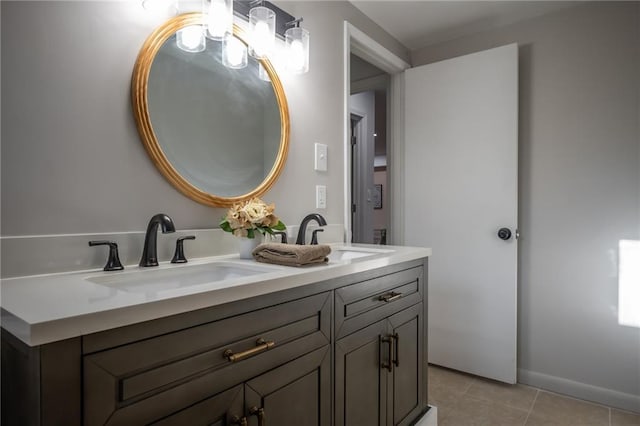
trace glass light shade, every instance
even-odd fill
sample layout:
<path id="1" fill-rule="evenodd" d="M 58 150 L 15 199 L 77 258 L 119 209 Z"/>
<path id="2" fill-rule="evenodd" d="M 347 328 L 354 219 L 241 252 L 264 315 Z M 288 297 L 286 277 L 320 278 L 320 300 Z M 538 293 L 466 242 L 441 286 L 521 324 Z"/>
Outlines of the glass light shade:
<path id="1" fill-rule="evenodd" d="M 244 43 L 234 36 L 230 35 L 223 40 L 223 63 L 226 67 L 234 69 L 240 69 L 246 67 L 248 63 L 247 47 Z"/>
<path id="2" fill-rule="evenodd" d="M 233 30 L 233 0 L 211 0 L 206 13 L 207 33 L 207 37 L 216 40 L 223 40 L 227 34 L 232 34 Z"/>
<path id="3" fill-rule="evenodd" d="M 201 52 L 205 50 L 206 46 L 206 40 L 202 25 L 192 25 L 178 31 L 176 35 L 176 42 L 178 47 L 182 50 L 188 52 Z"/>
<path id="4" fill-rule="evenodd" d="M 275 12 L 268 8 L 263 6 L 259 6 L 251 9 L 249 13 L 250 52 L 253 57 L 260 58 L 265 58 L 271 53 L 275 43 L 275 33 L 276 17 Z"/>
<path id="5" fill-rule="evenodd" d="M 298 74 L 307 72 L 309 68 L 309 33 L 306 29 L 299 27 L 292 28 L 289 28 L 285 33 L 286 57 L 286 67 L 287 71 Z"/>

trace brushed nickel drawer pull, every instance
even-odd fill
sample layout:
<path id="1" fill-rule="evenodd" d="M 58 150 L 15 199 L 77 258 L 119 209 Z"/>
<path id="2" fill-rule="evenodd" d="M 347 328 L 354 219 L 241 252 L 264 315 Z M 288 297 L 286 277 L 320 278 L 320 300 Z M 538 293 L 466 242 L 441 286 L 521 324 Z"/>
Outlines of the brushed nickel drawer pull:
<path id="1" fill-rule="evenodd" d="M 378 300 L 386 302 L 391 302 L 396 300 L 402 297 L 402 293 L 397 293 L 392 291 L 392 292 L 382 295 L 378 297 Z"/>
<path id="2" fill-rule="evenodd" d="M 223 356 L 230 362 L 235 362 L 240 361 L 244 359 L 258 354 L 268 350 L 275 346 L 275 341 L 266 341 L 260 337 L 256 342 L 256 347 L 247 350 L 236 354 L 235 355 L 231 349 L 224 350 Z"/>

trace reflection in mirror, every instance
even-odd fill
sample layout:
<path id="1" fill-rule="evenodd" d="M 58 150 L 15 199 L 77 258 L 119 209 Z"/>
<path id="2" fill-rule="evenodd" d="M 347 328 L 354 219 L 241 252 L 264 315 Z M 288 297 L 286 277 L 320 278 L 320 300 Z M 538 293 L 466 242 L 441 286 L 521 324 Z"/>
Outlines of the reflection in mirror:
<path id="1" fill-rule="evenodd" d="M 148 97 L 149 113 L 158 142 L 166 157 L 178 172 L 193 185 L 203 191 L 225 197 L 233 197 L 247 193 L 259 186 L 270 172 L 277 157 L 280 141 L 280 116 L 278 103 L 271 83 L 258 78 L 258 62 L 250 57 L 248 66 L 242 69 L 231 69 L 223 66 L 221 42 L 207 40 L 206 51 L 196 54 L 183 51 L 177 47 L 174 35 L 163 44 L 152 63 L 148 84 Z"/>
<path id="2" fill-rule="evenodd" d="M 144 146 L 153 162 L 166 179 L 186 196 L 202 204 L 221 207 L 262 195 L 271 187 L 282 171 L 287 156 L 289 139 L 289 118 L 287 102 L 278 76 L 268 60 L 260 62 L 251 58 L 244 69 L 232 69 L 224 65 L 222 58 L 222 42 L 206 39 L 206 50 L 198 53 L 187 52 L 178 48 L 176 34 L 179 30 L 203 23 L 203 15 L 199 13 L 188 13 L 172 18 L 155 30 L 147 39 L 142 47 L 134 68 L 132 80 L 132 99 L 136 123 Z M 234 25 L 234 35 L 244 43 L 246 36 L 242 29 Z M 267 82 L 258 76 L 261 65 L 268 75 Z"/>

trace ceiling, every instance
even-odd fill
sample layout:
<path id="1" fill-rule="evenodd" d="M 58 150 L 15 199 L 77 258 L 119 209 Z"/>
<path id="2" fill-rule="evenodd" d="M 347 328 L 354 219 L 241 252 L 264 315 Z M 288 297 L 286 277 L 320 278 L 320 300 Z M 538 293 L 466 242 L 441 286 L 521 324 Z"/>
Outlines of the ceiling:
<path id="1" fill-rule="evenodd" d="M 578 1 L 454 1 L 410 1 L 380 0 L 369 1 L 351 0 L 352 4 L 408 48 L 414 50 L 430 45 L 517 22 L 578 4 Z"/>

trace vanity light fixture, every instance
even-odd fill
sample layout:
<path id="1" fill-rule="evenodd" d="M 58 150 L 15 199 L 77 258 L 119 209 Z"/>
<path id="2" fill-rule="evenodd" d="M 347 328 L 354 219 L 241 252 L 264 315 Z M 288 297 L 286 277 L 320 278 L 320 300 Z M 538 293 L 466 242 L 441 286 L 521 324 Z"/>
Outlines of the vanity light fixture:
<path id="1" fill-rule="evenodd" d="M 206 38 L 223 42 L 223 62 L 230 68 L 243 68 L 246 64 L 247 47 L 233 36 L 234 14 L 248 22 L 248 34 L 249 54 L 258 59 L 269 58 L 273 63 L 276 37 L 284 41 L 283 55 L 280 59 L 285 70 L 297 74 L 306 73 L 309 69 L 309 31 L 301 27 L 302 18 L 297 19 L 267 0 L 142 0 L 143 7 L 150 11 L 164 10 L 181 13 L 197 11 L 202 11 L 204 16 L 203 25 L 193 25 L 179 30 L 176 35 L 177 46 L 182 50 L 189 52 L 203 52 L 206 48 Z M 268 76 L 264 69 L 260 69 L 260 78 L 269 81 Z M 228 53 L 227 46 L 231 49 Z"/>
<path id="2" fill-rule="evenodd" d="M 275 33 L 276 15 L 274 11 L 264 6 L 257 6 L 250 9 L 249 14 L 249 22 L 250 54 L 254 57 L 260 59 L 265 58 L 272 53 L 275 42 Z"/>
<path id="3" fill-rule="evenodd" d="M 297 74 L 306 73 L 309 69 L 309 31 L 299 26 L 303 19 L 301 18 L 288 23 L 293 26 L 285 31 L 286 67 L 287 71 Z"/>
<path id="4" fill-rule="evenodd" d="M 222 61 L 225 66 L 232 69 L 240 69 L 247 66 L 248 62 L 247 46 L 239 39 L 232 35 L 228 35 L 223 41 L 223 53 Z"/>
<path id="5" fill-rule="evenodd" d="M 234 0 L 234 13 L 239 17 L 249 21 L 249 42 L 251 55 L 257 58 L 262 58 L 264 52 L 272 63 L 274 62 L 275 38 L 286 41 L 283 50 L 284 55 L 280 58 L 284 69 L 296 73 L 306 73 L 309 68 L 309 32 L 305 29 L 300 27 L 301 18 L 297 19 L 271 2 L 264 0 L 245 1 Z M 290 43 L 287 43 L 287 33 L 289 34 Z M 264 9 L 273 12 L 268 14 Z"/>
<path id="6" fill-rule="evenodd" d="M 214 40 L 223 40 L 229 34 L 233 34 L 233 17 L 234 11 L 233 4 L 233 0 L 210 0 L 209 8 L 206 12 L 207 30 L 207 36 Z"/>

